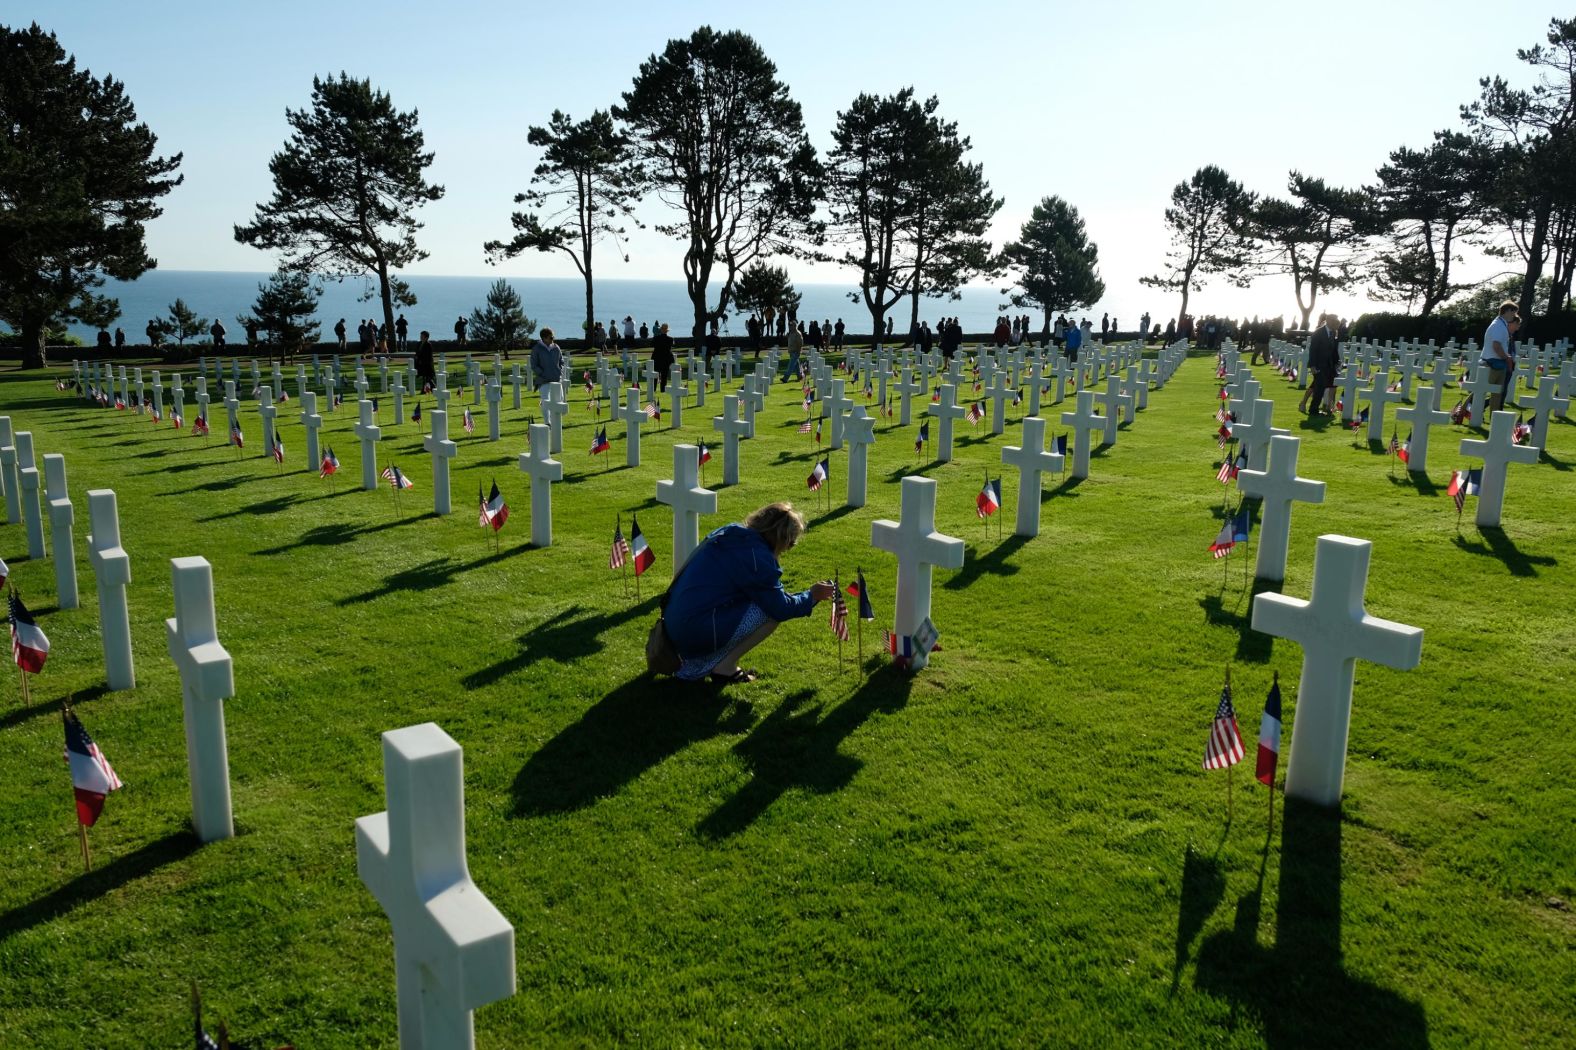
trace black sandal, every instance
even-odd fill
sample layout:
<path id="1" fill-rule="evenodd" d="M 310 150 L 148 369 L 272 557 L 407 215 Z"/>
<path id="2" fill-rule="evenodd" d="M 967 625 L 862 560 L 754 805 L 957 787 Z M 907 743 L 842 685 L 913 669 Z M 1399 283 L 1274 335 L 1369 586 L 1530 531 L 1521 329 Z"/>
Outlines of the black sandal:
<path id="1" fill-rule="evenodd" d="M 759 672 L 755 670 L 747 670 L 740 668 L 730 675 L 725 675 L 714 672 L 710 675 L 711 682 L 716 685 L 739 684 L 753 682 L 759 678 Z"/>

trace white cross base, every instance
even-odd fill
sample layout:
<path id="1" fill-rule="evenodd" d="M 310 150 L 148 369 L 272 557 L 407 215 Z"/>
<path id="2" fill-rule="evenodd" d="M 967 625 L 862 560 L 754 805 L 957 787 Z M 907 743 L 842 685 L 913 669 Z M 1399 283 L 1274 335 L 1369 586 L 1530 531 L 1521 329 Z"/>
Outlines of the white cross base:
<path id="1" fill-rule="evenodd" d="M 362 477 L 362 488 L 367 491 L 374 491 L 378 486 L 378 474 L 376 464 L 376 445 L 381 435 L 381 428 L 374 423 L 373 406 L 371 400 L 363 400 L 358 403 L 359 419 L 353 429 L 361 443 Z M 398 421 L 397 409 L 394 421 Z"/>
<path id="2" fill-rule="evenodd" d="M 234 695 L 232 658 L 217 639 L 211 565 L 204 557 L 184 557 L 171 559 L 176 617 L 166 620 L 168 651 L 178 668 L 182 683 L 185 730 L 194 827 L 200 841 L 210 842 L 234 837 L 223 700 Z"/>
<path id="3" fill-rule="evenodd" d="M 898 560 L 894 631 L 900 637 L 911 637 L 920 624 L 930 617 L 932 567 L 961 568 L 964 562 L 965 548 L 962 540 L 944 535 L 935 530 L 936 482 L 930 478 L 909 476 L 902 479 L 900 521 L 879 520 L 872 523 L 872 546 L 896 555 Z M 924 668 L 929 656 L 916 650 L 910 666 L 916 670 Z"/>
<path id="4" fill-rule="evenodd" d="M 846 485 L 846 506 L 858 508 L 865 505 L 867 496 L 868 448 L 874 441 L 873 429 L 875 422 L 873 417 L 868 416 L 863 406 L 856 405 L 844 420 L 844 435 L 849 447 L 849 462 Z"/>
<path id="5" fill-rule="evenodd" d="M 1086 389 L 1078 391 L 1076 401 L 1076 411 L 1061 413 L 1061 423 L 1073 427 L 1074 437 L 1073 466 L 1070 473 L 1073 478 L 1080 479 L 1089 477 L 1090 433 L 1096 430 L 1104 430 L 1108 420 L 1094 411 L 1094 393 Z"/>
<path id="6" fill-rule="evenodd" d="M 723 484 L 736 486 L 739 482 L 738 455 L 740 438 L 749 436 L 750 424 L 738 416 L 739 396 L 730 394 L 723 397 L 723 415 L 712 418 L 713 429 L 723 434 Z"/>
<path id="7" fill-rule="evenodd" d="M 462 1050 L 475 1046 L 471 1011 L 515 993 L 513 927 L 470 879 L 465 853 L 462 748 L 434 723 L 426 723 L 382 734 L 387 810 L 355 821 L 358 875 L 389 916 L 395 948 L 399 1043 L 402 1050 Z"/>
<path id="8" fill-rule="evenodd" d="M 1253 599 L 1252 629 L 1297 642 L 1303 648 L 1303 660 L 1285 789 L 1288 796 L 1331 807 L 1340 804 L 1357 658 L 1408 671 L 1420 663 L 1423 630 L 1370 616 L 1362 608 L 1371 552 L 1369 541 L 1336 535 L 1323 535 L 1317 541 L 1312 590 L 1308 602 L 1273 593 L 1261 593 Z"/>
<path id="9" fill-rule="evenodd" d="M 656 500 L 673 507 L 673 572 L 676 576 L 699 543 L 699 515 L 717 513 L 717 493 L 699 486 L 698 446 L 686 444 L 678 444 L 673 447 L 674 479 L 657 481 Z"/>
<path id="10" fill-rule="evenodd" d="M 434 501 L 435 514 L 442 515 L 450 514 L 451 506 L 450 475 L 449 460 L 457 455 L 457 446 L 448 436 L 447 412 L 436 408 L 431 411 L 431 433 L 423 439 L 423 446 L 432 457 Z"/>

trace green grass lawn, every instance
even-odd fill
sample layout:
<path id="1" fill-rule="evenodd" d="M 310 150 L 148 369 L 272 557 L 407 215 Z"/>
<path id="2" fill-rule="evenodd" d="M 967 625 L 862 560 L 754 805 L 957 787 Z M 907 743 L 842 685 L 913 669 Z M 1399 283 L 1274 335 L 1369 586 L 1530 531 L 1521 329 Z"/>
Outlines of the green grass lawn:
<path id="1" fill-rule="evenodd" d="M 1300 474 L 1329 483 L 1324 506 L 1295 506 L 1286 593 L 1307 597 L 1316 536 L 1336 532 L 1374 541 L 1368 610 L 1425 629 L 1422 667 L 1409 673 L 1359 664 L 1342 813 L 1281 811 L 1266 836 L 1266 793 L 1251 774 L 1259 711 L 1273 671 L 1282 676 L 1289 744 L 1301 650 L 1248 629 L 1252 593 L 1242 556 L 1215 562 L 1205 550 L 1220 526 L 1213 365 L 1193 358 L 1076 486 L 1048 478 L 1037 540 L 1011 538 L 1017 472 L 1003 476 L 1005 539 L 975 518 L 974 495 L 1019 431 L 961 430 L 954 464 L 917 463 L 911 428 L 879 420 L 866 509 L 841 509 L 846 452 L 833 453 L 832 512 L 804 490 L 816 447 L 798 432 L 799 391 L 779 383 L 743 452 L 743 485 L 721 490 L 714 528 L 774 499 L 792 498 L 811 515 L 810 532 L 784 563 L 790 586 L 863 567 L 879 619 L 865 626 L 863 669 L 818 616 L 788 624 L 751 658 L 765 679 L 724 692 L 643 677 L 642 644 L 671 564 L 670 514 L 652 498 L 677 440 L 709 439 L 716 394 L 676 432 L 646 428 L 643 467 L 623 470 L 622 424 L 607 458 L 587 455 L 595 424 L 579 389 L 567 425 L 552 549 L 529 547 L 523 413 L 507 412 L 501 444 L 459 430 L 452 516 L 431 515 L 431 471 L 415 425 L 384 419 L 380 466 L 395 461 L 417 482 L 397 509 L 389 489 L 362 493 L 352 405 L 325 418 L 343 467 L 336 484 L 306 471 L 298 402 L 285 406 L 288 472 L 265 456 L 254 406 L 244 408 L 245 458 L 224 446 L 221 409 L 211 441 L 55 392 L 54 375 L 0 374 L 0 408 L 46 452 L 65 453 L 74 501 L 83 608 L 55 612 L 53 565 L 28 561 L 22 525 L 0 527 L 0 552 L 54 647 L 25 707 L 13 673 L 1 716 L 0 1047 L 185 1046 L 189 978 L 244 1047 L 390 1047 L 396 1028 L 390 925 L 356 876 L 353 819 L 383 809 L 381 731 L 434 720 L 464 747 L 470 873 L 516 928 L 518 993 L 476 1014 L 480 1046 L 611 1045 L 1548 1046 L 1576 1030 L 1576 717 L 1572 717 L 1576 424 L 1559 421 L 1542 464 L 1512 469 L 1502 531 L 1480 534 L 1443 493 L 1462 428 L 1435 430 L 1430 482 L 1413 483 L 1348 430 L 1296 418 L 1297 389 L 1260 370 L 1281 424 L 1304 436 Z M 213 562 L 220 635 L 234 657 L 238 694 L 226 706 L 237 837 L 200 848 L 191 836 L 179 680 L 165 650 L 163 619 L 173 614 L 169 559 L 190 554 Z M 899 478 L 916 470 L 940 481 L 938 528 L 968 542 L 965 568 L 936 574 L 933 613 L 945 649 L 919 677 L 895 673 L 875 650 L 891 615 L 895 561 L 869 546 L 871 520 L 898 516 Z M 130 596 L 138 688 L 104 692 L 85 491 L 114 487 L 134 576 Z M 57 704 L 75 693 L 80 715 L 125 782 L 90 833 L 96 870 L 83 875 Z M 1249 759 L 1229 773 L 1200 771 L 1205 736 L 1229 662 Z M 606 564 L 615 515 L 636 511 L 658 558 L 637 602 Z M 496 478 L 514 509 L 499 551 L 478 524 L 472 494 Z"/>

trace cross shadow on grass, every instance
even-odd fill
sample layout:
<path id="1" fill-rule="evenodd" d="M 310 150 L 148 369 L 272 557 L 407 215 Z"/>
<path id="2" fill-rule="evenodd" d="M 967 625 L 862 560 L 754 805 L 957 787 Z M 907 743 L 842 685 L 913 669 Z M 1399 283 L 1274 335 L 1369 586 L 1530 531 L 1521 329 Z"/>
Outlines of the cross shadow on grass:
<path id="1" fill-rule="evenodd" d="M 1542 555 L 1534 556 L 1522 552 L 1512 539 L 1499 527 L 1478 526 L 1480 541 L 1473 541 L 1458 533 L 1454 540 L 1457 547 L 1468 553 L 1492 557 L 1500 561 L 1514 577 L 1533 577 L 1538 575 L 1537 566 L 1551 567 L 1558 564 L 1558 560 L 1551 556 Z"/>
<path id="2" fill-rule="evenodd" d="M 943 465 L 941 460 L 933 460 L 923 464 L 903 466 L 888 473 L 885 478 L 889 482 L 896 482 L 907 476 L 928 476 L 927 472 Z"/>
<path id="3" fill-rule="evenodd" d="M 78 877 L 40 899 L 22 904 L 0 916 L 0 945 L 18 934 L 68 913 L 80 905 L 99 898 L 164 866 L 187 857 L 200 847 L 200 841 L 188 831 L 171 833 Z"/>
<path id="4" fill-rule="evenodd" d="M 544 658 L 565 664 L 593 655 L 605 649 L 603 637 L 608 631 L 630 620 L 643 617 L 655 609 L 659 596 L 654 594 L 640 602 L 611 612 L 593 613 L 577 605 L 565 609 L 525 632 L 518 640 L 519 651 L 511 656 L 473 672 L 463 678 L 462 683 L 468 690 L 490 685 Z"/>
<path id="5" fill-rule="evenodd" d="M 60 712 L 62 700 L 68 700 L 73 707 L 99 698 L 111 692 L 107 685 L 100 684 L 74 692 L 68 697 L 58 696 L 23 707 L 9 710 L 0 716 L 0 729 L 8 728 L 44 714 Z"/>
<path id="6" fill-rule="evenodd" d="M 982 554 L 974 547 L 970 547 L 964 561 L 964 565 L 942 584 L 945 590 L 962 590 L 985 574 L 1005 577 L 1014 575 L 1021 571 L 1021 566 L 1007 560 L 1029 542 L 1028 538 L 1013 533 L 998 542 L 992 537 L 990 541 L 993 545 L 991 549 Z"/>
<path id="7" fill-rule="evenodd" d="M 1423 496 L 1434 496 L 1440 491 L 1440 487 L 1425 473 L 1414 473 L 1408 470 L 1401 470 L 1389 477 L 1389 481 L 1394 486 L 1413 489 Z"/>
<path id="8" fill-rule="evenodd" d="M 1171 992 L 1176 992 L 1193 943 L 1209 918 L 1224 898 L 1225 888 L 1225 877 L 1217 856 L 1204 856 L 1188 844 L 1184 857 Z"/>
<path id="9" fill-rule="evenodd" d="M 1041 500 L 1042 504 L 1051 498 L 1065 496 L 1077 497 L 1076 489 L 1089 479 L 1069 475 L 1056 485 L 1042 492 Z"/>
<path id="10" fill-rule="evenodd" d="M 233 489 L 250 482 L 269 479 L 272 475 L 260 474 L 235 474 L 224 478 L 195 485 L 187 489 L 156 493 L 156 495 L 167 497 L 187 495 L 208 492 L 219 492 Z M 237 465 L 242 465 L 245 461 L 235 461 Z"/>
<path id="11" fill-rule="evenodd" d="M 528 758 L 516 776 L 511 789 L 514 817 L 542 816 L 575 811 L 614 794 L 649 769 L 694 744 L 720 734 L 738 734 L 748 729 L 754 717 L 750 706 L 711 686 L 656 679 L 644 674 L 615 688 Z"/>
<path id="12" fill-rule="evenodd" d="M 815 517 L 808 519 L 808 525 L 814 525 L 826 524 L 837 520 L 862 508 L 850 506 L 845 504 L 823 512 Z"/>
<path id="13" fill-rule="evenodd" d="M 1242 574 L 1230 572 L 1228 567 L 1227 579 L 1220 592 L 1203 597 L 1199 601 L 1207 623 L 1226 627 L 1237 631 L 1239 636 L 1234 658 L 1237 662 L 1264 664 L 1269 660 L 1273 646 L 1272 636 L 1251 629 L 1251 612 L 1254 597 L 1261 593 L 1280 591 L 1276 581 L 1254 578 L 1250 594 L 1243 586 Z"/>
<path id="14" fill-rule="evenodd" d="M 892 713 L 904 708 L 912 685 L 912 677 L 889 663 L 872 674 L 847 699 L 823 714 L 822 706 L 808 704 L 817 693 L 806 690 L 790 695 L 733 748 L 752 773 L 750 781 L 700 822 L 696 830 L 706 838 L 722 839 L 744 831 L 785 793 L 798 787 L 826 795 L 845 787 L 862 766 L 862 761 L 839 751 L 842 744 L 876 712 Z"/>
<path id="15" fill-rule="evenodd" d="M 297 502 L 293 493 L 284 495 L 246 505 L 235 510 L 203 518 L 196 519 L 198 523 L 207 523 L 235 517 L 274 514 L 288 509 Z"/>
<path id="16" fill-rule="evenodd" d="M 297 541 L 276 547 L 262 549 L 252 553 L 256 555 L 280 555 L 306 546 L 332 546 L 350 543 L 361 537 L 393 529 L 420 521 L 423 515 L 397 517 L 391 520 L 368 526 L 360 526 L 339 522 L 316 526 L 307 530 Z"/>
<path id="17" fill-rule="evenodd" d="M 335 604 L 341 607 L 368 602 L 396 593 L 432 590 L 452 583 L 456 577 L 477 568 L 503 560 L 531 549 L 530 543 L 523 543 L 468 561 L 457 561 L 448 556 L 433 559 L 389 575 L 381 585 L 368 591 L 338 599 Z"/>
<path id="18" fill-rule="evenodd" d="M 1343 968 L 1341 946 L 1342 817 L 1338 812 L 1287 799 L 1284 810 L 1274 948 L 1264 948 L 1258 941 L 1263 892 L 1263 868 L 1258 886 L 1238 899 L 1233 930 L 1207 937 L 1198 952 L 1195 986 L 1224 997 L 1255 1016 L 1263 1027 L 1265 1043 L 1269 1048 L 1376 1047 L 1421 1048 L 1429 1046 L 1426 1016 L 1420 1004 L 1393 991 L 1348 975 Z"/>

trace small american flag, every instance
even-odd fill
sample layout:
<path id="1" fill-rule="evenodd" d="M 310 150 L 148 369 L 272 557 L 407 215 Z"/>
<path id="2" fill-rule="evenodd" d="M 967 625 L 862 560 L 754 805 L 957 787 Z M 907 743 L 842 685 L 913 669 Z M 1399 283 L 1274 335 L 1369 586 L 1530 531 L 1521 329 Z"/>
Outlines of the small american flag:
<path id="1" fill-rule="evenodd" d="M 1217 480 L 1223 484 L 1229 484 L 1231 480 L 1235 478 L 1237 473 L 1236 461 L 1234 457 L 1228 454 L 1221 464 L 1216 476 Z"/>
<path id="2" fill-rule="evenodd" d="M 985 414 L 982 402 L 976 402 L 971 404 L 965 416 L 966 420 L 971 424 L 977 424 L 983 419 Z"/>
<path id="3" fill-rule="evenodd" d="M 614 537 L 612 541 L 609 565 L 610 569 L 620 569 L 626 565 L 630 552 L 629 544 L 622 533 L 621 526 L 616 524 Z"/>
<path id="4" fill-rule="evenodd" d="M 848 611 L 847 604 L 843 599 L 841 587 L 837 584 L 834 576 L 834 584 L 836 588 L 833 600 L 830 621 L 832 632 L 841 641 L 847 641 L 849 636 L 848 625 Z"/>
<path id="5" fill-rule="evenodd" d="M 660 420 L 661 416 L 661 410 L 659 405 L 655 402 L 651 402 L 646 405 L 644 410 L 645 414 L 649 419 L 656 420 Z"/>
<path id="6" fill-rule="evenodd" d="M 1223 688 L 1208 740 L 1202 768 L 1206 770 L 1228 768 L 1244 758 L 1244 750 L 1231 698 L 1229 681 Z"/>
<path id="7" fill-rule="evenodd" d="M 1529 440 L 1533 430 L 1533 425 L 1526 423 L 1518 416 L 1517 421 L 1513 428 L 1512 433 L 1513 443 L 1520 444 Z M 1536 421 L 1536 417 L 1534 417 L 1534 424 Z"/>
<path id="8" fill-rule="evenodd" d="M 813 432 L 814 427 L 814 421 L 807 417 L 799 427 L 797 432 L 805 434 Z"/>

